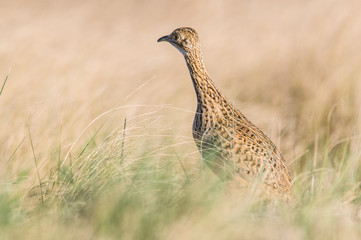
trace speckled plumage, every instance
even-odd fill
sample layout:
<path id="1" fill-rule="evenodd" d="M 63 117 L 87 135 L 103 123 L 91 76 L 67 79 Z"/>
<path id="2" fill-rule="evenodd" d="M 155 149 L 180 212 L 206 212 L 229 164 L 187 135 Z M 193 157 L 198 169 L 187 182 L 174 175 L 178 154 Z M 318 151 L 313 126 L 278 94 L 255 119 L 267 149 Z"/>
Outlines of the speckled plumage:
<path id="1" fill-rule="evenodd" d="M 193 125 L 193 136 L 197 146 L 203 158 L 212 171 L 223 179 L 240 179 L 244 182 L 252 184 L 258 179 L 261 180 L 262 191 L 271 197 L 275 196 L 288 199 L 292 198 L 293 194 L 292 177 L 279 150 L 265 134 L 250 121 L 222 95 L 208 75 L 203 62 L 198 35 L 194 29 L 186 27 L 176 29 L 169 35 L 162 37 L 158 41 L 166 41 L 170 43 L 174 46 L 184 55 L 192 80 L 197 97 L 197 107 Z"/>

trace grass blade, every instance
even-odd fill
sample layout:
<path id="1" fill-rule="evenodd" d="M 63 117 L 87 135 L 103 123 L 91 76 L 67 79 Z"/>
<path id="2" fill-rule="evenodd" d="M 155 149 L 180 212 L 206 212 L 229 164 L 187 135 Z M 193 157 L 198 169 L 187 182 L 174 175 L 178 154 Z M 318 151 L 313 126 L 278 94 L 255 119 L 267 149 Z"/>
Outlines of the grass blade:
<path id="1" fill-rule="evenodd" d="M 91 142 L 93 142 L 93 141 L 99 132 L 102 128 L 104 126 L 105 122 L 97 129 L 97 130 L 92 136 L 91 138 L 87 143 L 78 156 L 79 159 L 85 151 L 87 149 Z"/>
<path id="2" fill-rule="evenodd" d="M 124 118 L 123 133 L 123 134 L 122 138 L 123 136 L 121 148 L 120 162 L 122 162 L 124 158 L 124 152 L 125 142 L 126 126 L 127 120 L 128 119 Z"/>
<path id="3" fill-rule="evenodd" d="M 31 145 L 33 156 L 35 162 L 36 170 L 37 168 L 37 173 L 39 184 L 41 194 L 41 198 L 43 204 L 44 202 L 44 198 L 43 193 L 42 184 L 40 176 L 40 174 L 39 170 L 36 156 L 33 143 L 30 131 L 30 128 L 28 124 L 27 129 L 28 127 L 28 132 L 29 138 Z"/>
<path id="4" fill-rule="evenodd" d="M 0 91 L 0 96 L 1 96 L 6 83 L 8 79 L 8 75 L 7 75 L 4 82 Z"/>

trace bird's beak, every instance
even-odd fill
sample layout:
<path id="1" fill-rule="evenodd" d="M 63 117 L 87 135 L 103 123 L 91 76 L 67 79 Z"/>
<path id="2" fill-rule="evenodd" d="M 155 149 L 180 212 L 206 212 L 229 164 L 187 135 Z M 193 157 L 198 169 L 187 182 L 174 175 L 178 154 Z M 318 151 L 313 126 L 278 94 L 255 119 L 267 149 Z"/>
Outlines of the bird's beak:
<path id="1" fill-rule="evenodd" d="M 157 42 L 168 41 L 168 35 L 164 36 L 158 39 Z"/>

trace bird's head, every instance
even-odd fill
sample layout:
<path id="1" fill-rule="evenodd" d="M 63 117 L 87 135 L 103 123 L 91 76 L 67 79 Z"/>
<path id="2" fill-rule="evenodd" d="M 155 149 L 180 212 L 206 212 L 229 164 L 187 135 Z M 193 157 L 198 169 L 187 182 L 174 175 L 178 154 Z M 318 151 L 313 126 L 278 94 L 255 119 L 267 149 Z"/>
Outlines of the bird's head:
<path id="1" fill-rule="evenodd" d="M 200 47 L 199 40 L 197 32 L 193 29 L 189 27 L 184 27 L 182 28 L 178 28 L 174 30 L 171 34 L 164 36 L 158 39 L 157 42 L 161 42 L 163 41 L 168 42 L 178 49 L 184 56 L 186 56 L 190 54 L 195 52 L 200 51 Z"/>

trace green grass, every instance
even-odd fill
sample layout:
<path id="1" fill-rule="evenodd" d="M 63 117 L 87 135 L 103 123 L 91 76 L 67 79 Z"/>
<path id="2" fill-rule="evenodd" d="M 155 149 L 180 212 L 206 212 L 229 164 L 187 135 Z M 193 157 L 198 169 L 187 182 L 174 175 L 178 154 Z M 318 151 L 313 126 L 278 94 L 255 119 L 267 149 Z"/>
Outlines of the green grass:
<path id="1" fill-rule="evenodd" d="M 175 152 L 172 137 L 165 134 L 158 136 L 144 134 L 145 130 L 131 124 L 128 130 L 123 126 L 104 137 L 98 135 L 104 125 L 102 123 L 75 153 L 60 162 L 58 157 L 66 153 L 52 155 L 56 158 L 48 161 L 56 163 L 48 175 L 39 176 L 39 183 L 34 185 L 25 195 L 22 181 L 4 183 L 0 193 L 0 227 L 2 239 L 72 239 L 76 238 L 87 239 L 323 239 L 343 239 L 346 234 L 349 239 L 358 239 L 361 235 L 360 208 L 360 167 L 358 156 L 353 154 L 352 145 L 357 144 L 357 140 L 345 141 L 330 149 L 324 141 L 315 145 L 314 152 L 306 161 L 314 164 L 308 164 L 307 170 L 296 175 L 296 203 L 292 205 L 268 203 L 241 194 L 233 193 L 208 170 L 202 170 L 198 164 L 188 167 L 182 154 Z"/>

